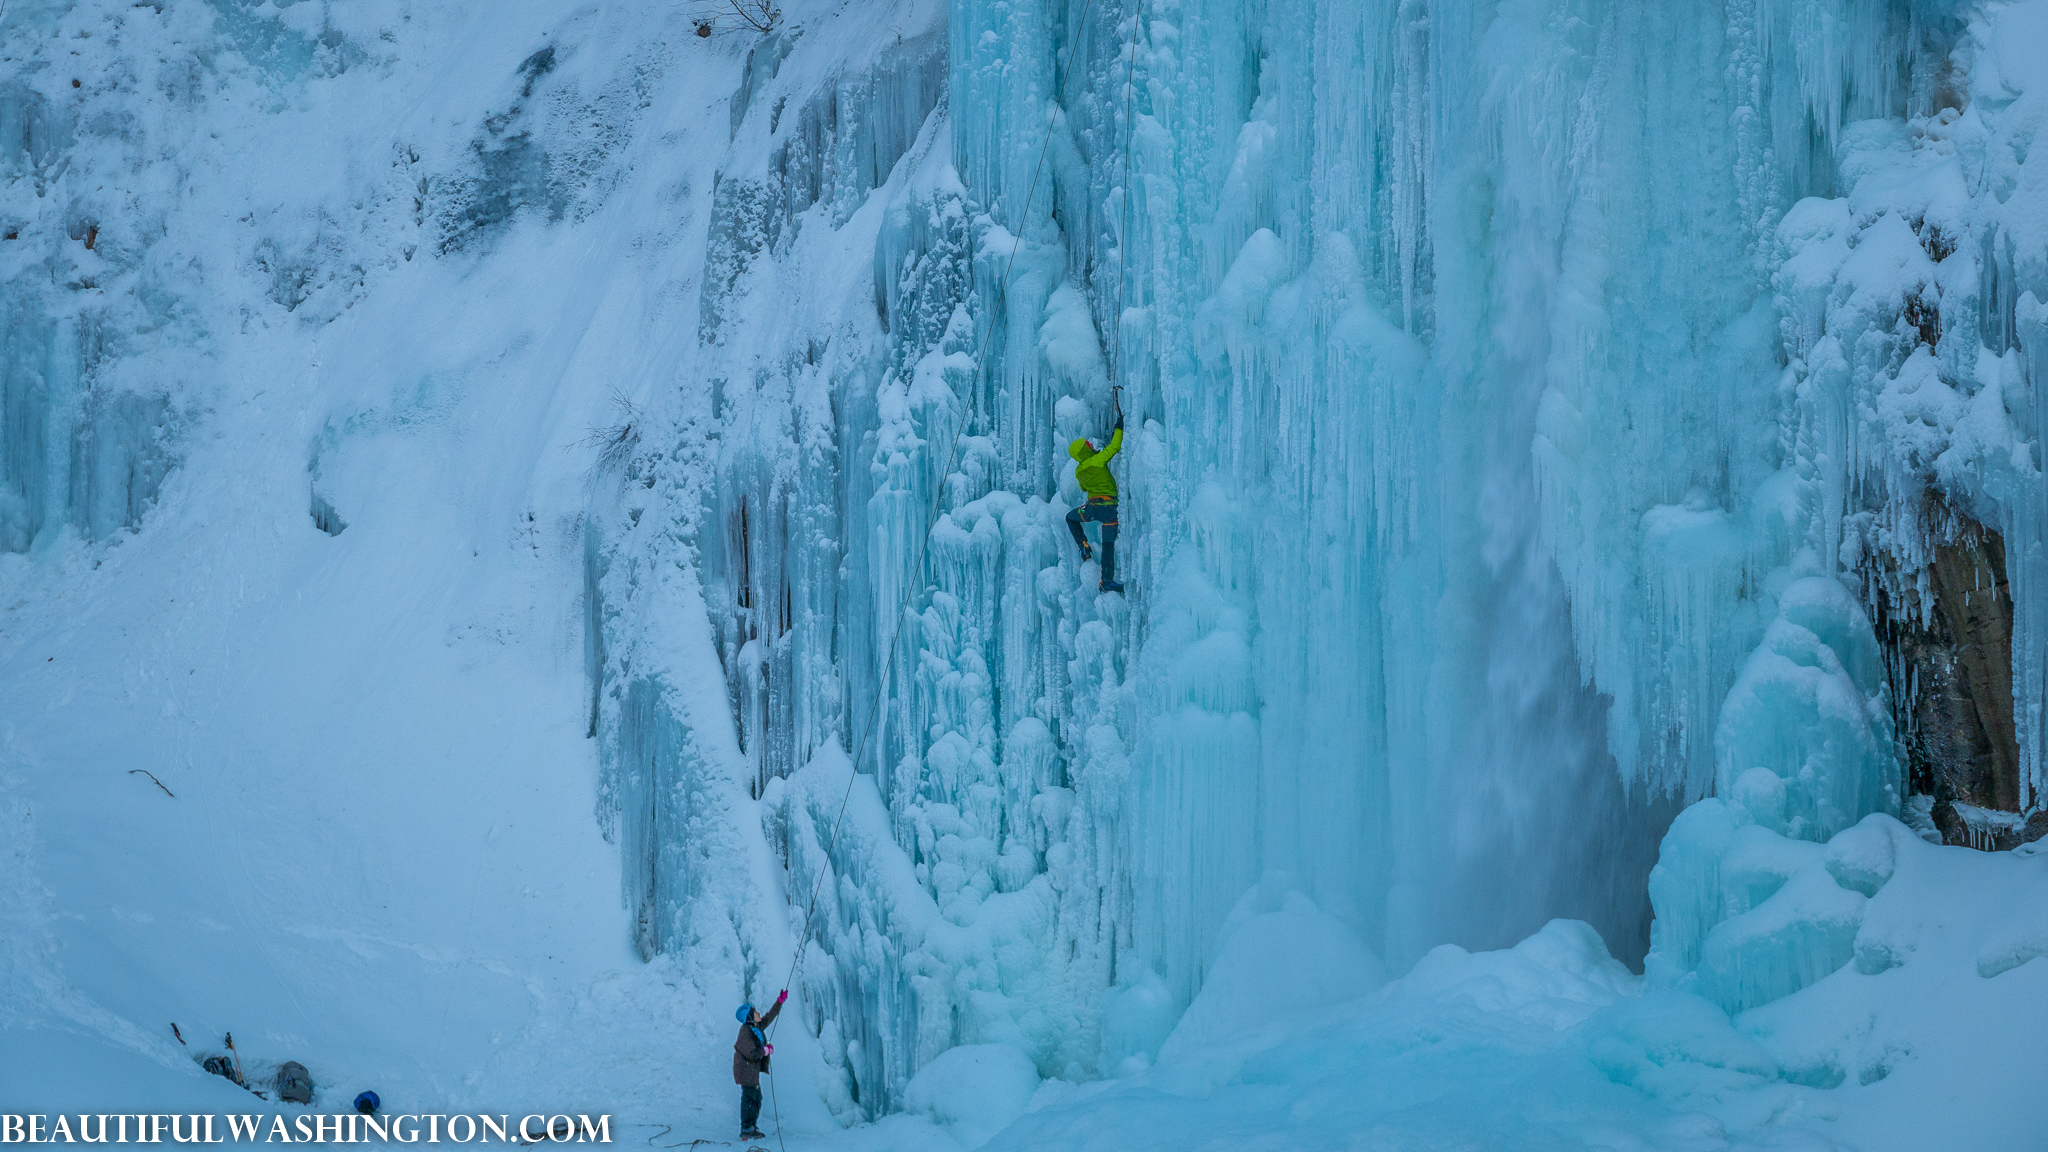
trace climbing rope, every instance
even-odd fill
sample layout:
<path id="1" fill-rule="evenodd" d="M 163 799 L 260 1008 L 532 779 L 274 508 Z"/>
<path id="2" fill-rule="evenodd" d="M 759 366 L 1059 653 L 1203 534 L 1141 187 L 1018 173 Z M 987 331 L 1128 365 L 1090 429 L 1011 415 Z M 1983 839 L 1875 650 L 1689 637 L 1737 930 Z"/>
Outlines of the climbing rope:
<path id="1" fill-rule="evenodd" d="M 978 370 L 982 364 L 1013 277 L 1014 267 L 1053 135 L 1075 73 L 1080 42 L 1095 0 L 1087 0 L 1075 28 L 1075 37 L 1067 55 L 1067 70 L 1052 108 L 1006 265 L 989 316 L 989 324 L 981 339 L 974 360 Z M 841 830 L 860 762 L 872 737 L 909 606 L 918 584 L 913 580 L 906 583 L 871 710 L 850 765 L 849 780 L 825 847 L 824 859 L 828 860 Z M 945 466 L 941 471 L 917 556 L 910 570 L 913 576 L 922 570 L 946 491 L 944 478 L 951 474 L 969 411 L 965 402 L 952 436 Z M 1140 0 L 1127 71 L 1127 120 L 1124 145 L 1124 213 L 1128 219 L 1131 124 L 1138 28 L 1142 26 L 1143 4 Z M 797 949 L 783 988 L 791 988 L 809 942 L 809 932 L 827 869 L 820 867 L 808 902 Z M 1127 223 L 1120 244 L 1117 332 L 1114 357 L 1120 359 L 1124 266 L 1128 245 Z M 778 1144 L 784 1148 L 778 1100 L 774 1104 Z M 780 1022 L 779 1018 L 769 1029 L 771 1035 Z M 771 1099 L 775 1090 L 771 1076 Z"/>
<path id="2" fill-rule="evenodd" d="M 1117 305 L 1113 323 L 1112 355 L 1110 369 L 1113 402 L 1123 385 L 1122 342 L 1122 324 L 1127 283 L 1127 260 L 1131 246 L 1132 208 L 1131 160 L 1135 126 L 1135 65 L 1143 32 L 1144 0 L 1139 0 L 1132 35 L 1129 60 L 1127 64 L 1125 124 L 1123 147 L 1123 173 L 1120 206 L 1119 251 Z M 1120 400 L 1116 403 L 1121 415 Z"/>

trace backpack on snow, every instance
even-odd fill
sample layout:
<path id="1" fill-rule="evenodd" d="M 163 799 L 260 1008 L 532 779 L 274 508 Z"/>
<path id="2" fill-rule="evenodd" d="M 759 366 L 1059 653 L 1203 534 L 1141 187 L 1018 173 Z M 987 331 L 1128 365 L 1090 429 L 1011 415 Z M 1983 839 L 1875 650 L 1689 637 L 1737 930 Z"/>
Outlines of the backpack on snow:
<path id="1" fill-rule="evenodd" d="M 241 1079 L 237 1074 L 231 1061 L 226 1056 L 206 1056 L 202 1062 L 202 1069 L 207 1073 L 223 1077 L 231 1082 L 241 1084 Z"/>
<path id="2" fill-rule="evenodd" d="M 277 1091 L 280 1100 L 302 1104 L 310 1104 L 312 1100 L 313 1083 L 306 1068 L 296 1061 L 289 1061 L 280 1068 L 277 1079 Z"/>

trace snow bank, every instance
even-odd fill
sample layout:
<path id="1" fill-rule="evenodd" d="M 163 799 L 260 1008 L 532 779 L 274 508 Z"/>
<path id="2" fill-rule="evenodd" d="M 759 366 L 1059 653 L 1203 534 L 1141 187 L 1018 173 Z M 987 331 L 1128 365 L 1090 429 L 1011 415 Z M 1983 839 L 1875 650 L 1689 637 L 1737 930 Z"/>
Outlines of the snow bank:
<path id="1" fill-rule="evenodd" d="M 977 1147 L 1023 1114 L 1040 1082 L 1036 1069 L 1022 1051 L 1005 1045 L 968 1045 L 948 1049 L 910 1079 L 904 1093 L 904 1109 L 910 1113 L 928 1115 L 940 1126 L 950 1130 L 968 1147 Z"/>
<path id="2" fill-rule="evenodd" d="M 1742 1030 L 1764 1046 L 1782 1080 L 1821 1089 L 1869 1087 L 1910 1066 L 1914 1073 L 1903 1086 L 1830 1100 L 1824 1115 L 1854 1147 L 1909 1147 L 1960 1140 L 1965 1127 L 1993 1145 L 2020 1135 L 2041 1118 L 2029 1109 L 1953 1109 L 1935 1120 L 1906 1102 L 1950 1090 L 1936 1085 L 2007 1081 L 2015 1060 L 2028 1061 L 2048 1047 L 2017 1034 L 2011 1008 L 1991 1009 L 1987 997 L 2033 1018 L 2032 974 L 1995 993 L 1987 984 L 2043 953 L 2034 941 L 2048 930 L 2031 893 L 2048 879 L 2035 858 L 1932 845 L 1893 818 L 1875 813 L 1820 845 L 1789 838 L 1752 816 L 1781 817 L 1780 790 L 1758 782 L 1735 804 L 1712 799 L 1690 809 L 1672 826 L 1651 892 L 1659 907 L 1648 974 L 1652 985 L 1697 993 L 1736 1016 Z"/>
<path id="3" fill-rule="evenodd" d="M 1821 847 L 1792 841 L 1817 868 L 1786 883 L 1821 883 L 1838 874 L 1862 912 L 1851 963 L 1750 1011 L 1725 1011 L 1703 977 L 1678 988 L 1649 987 L 1613 960 L 1587 925 L 1558 920 L 1512 949 L 1478 953 L 1442 946 L 1376 995 L 1349 1004 L 1301 1002 L 1281 1020 L 1247 1014 L 1245 1026 L 1209 1031 L 1206 1046 L 1168 1047 L 1152 1069 L 1096 1087 L 1041 1092 L 1032 1109 L 987 1147 L 1178 1148 L 1235 1145 L 1346 1149 L 1363 1135 L 1382 1146 L 1607 1147 L 1807 1150 L 2028 1146 L 2047 1114 L 2023 1087 L 2047 1050 L 2048 1001 L 2032 986 L 2042 978 L 2041 860 L 1929 845 L 1885 816 L 1873 816 Z"/>
<path id="4" fill-rule="evenodd" d="M 1161 1061 L 1182 1059 L 1245 1033 L 1254 1033 L 1276 1026 L 1284 1028 L 1301 1013 L 1326 1011 L 1375 991 L 1387 981 L 1383 965 L 1350 927 L 1322 912 L 1301 892 L 1288 891 L 1278 910 L 1253 912 L 1247 907 L 1259 893 L 1250 894 L 1207 972 L 1201 989 L 1159 1051 Z"/>

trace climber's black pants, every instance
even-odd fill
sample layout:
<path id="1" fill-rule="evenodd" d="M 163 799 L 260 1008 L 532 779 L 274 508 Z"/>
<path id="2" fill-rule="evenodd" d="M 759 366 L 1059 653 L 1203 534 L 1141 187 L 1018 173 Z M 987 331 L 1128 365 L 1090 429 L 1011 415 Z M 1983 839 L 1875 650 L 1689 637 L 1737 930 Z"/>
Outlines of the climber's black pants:
<path id="1" fill-rule="evenodd" d="M 762 1091 L 758 1086 L 741 1086 L 741 1123 L 743 1131 L 756 1131 L 763 1100 Z"/>
<path id="2" fill-rule="evenodd" d="M 1083 521 L 1093 521 L 1100 525 L 1102 559 L 1101 564 L 1101 583 L 1115 583 L 1115 544 L 1119 531 L 1117 500 L 1091 496 L 1085 504 L 1070 511 L 1065 518 L 1078 547 L 1087 548 Z"/>

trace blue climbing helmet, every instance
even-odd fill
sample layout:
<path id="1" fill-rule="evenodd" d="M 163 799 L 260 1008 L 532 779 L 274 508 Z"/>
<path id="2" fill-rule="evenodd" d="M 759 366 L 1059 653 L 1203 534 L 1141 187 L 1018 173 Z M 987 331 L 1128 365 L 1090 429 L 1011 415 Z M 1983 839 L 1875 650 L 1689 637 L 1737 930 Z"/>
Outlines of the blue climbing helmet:
<path id="1" fill-rule="evenodd" d="M 366 1114 L 375 1114 L 381 1105 L 381 1101 L 377 1093 L 367 1090 L 360 1093 L 354 1100 L 354 1108 L 359 1113 Z"/>
<path id="2" fill-rule="evenodd" d="M 740 1022 L 744 1024 L 749 1021 L 749 1017 L 753 1010 L 753 1006 L 749 1003 L 744 1003 L 736 1010 L 736 1019 Z"/>

